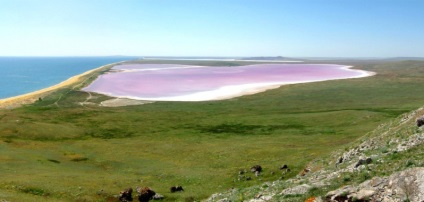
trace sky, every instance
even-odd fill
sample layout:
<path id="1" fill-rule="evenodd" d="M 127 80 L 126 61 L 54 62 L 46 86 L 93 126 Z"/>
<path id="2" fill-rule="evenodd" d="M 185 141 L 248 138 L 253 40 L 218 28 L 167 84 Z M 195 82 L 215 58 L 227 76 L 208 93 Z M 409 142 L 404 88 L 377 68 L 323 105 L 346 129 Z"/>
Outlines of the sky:
<path id="1" fill-rule="evenodd" d="M 0 0 L 0 56 L 106 56 L 115 55 L 148 56 L 274 56 L 300 57 L 424 57 L 424 1 L 420 0 L 118 0 Z"/>

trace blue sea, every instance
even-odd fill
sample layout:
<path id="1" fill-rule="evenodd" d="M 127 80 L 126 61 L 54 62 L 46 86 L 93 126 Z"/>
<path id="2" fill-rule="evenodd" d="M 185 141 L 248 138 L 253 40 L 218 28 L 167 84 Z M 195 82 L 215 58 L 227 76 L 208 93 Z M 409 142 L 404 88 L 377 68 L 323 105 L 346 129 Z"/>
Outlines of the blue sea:
<path id="1" fill-rule="evenodd" d="M 123 61 L 137 59 L 137 57 L 121 57 L 118 56 L 114 57 L 0 57 L 0 99 L 16 96 L 42 89 L 59 83 L 71 77 L 85 72 L 92 69 L 108 64 Z"/>

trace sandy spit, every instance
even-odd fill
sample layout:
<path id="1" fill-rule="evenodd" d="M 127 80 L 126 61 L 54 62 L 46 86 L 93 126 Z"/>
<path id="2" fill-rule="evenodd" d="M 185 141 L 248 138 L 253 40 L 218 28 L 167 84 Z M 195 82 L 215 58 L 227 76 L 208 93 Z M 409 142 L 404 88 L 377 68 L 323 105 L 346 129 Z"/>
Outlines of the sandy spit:
<path id="1" fill-rule="evenodd" d="M 72 77 L 58 84 L 40 90 L 25 94 L 8 98 L 2 99 L 0 99 L 0 109 L 11 109 L 19 107 L 26 104 L 30 104 L 35 102 L 36 101 L 40 98 L 42 98 L 59 89 L 68 86 L 72 85 L 79 82 L 83 82 L 82 78 L 87 75 L 94 72 L 102 69 L 110 65 L 116 64 L 118 63 L 113 63 L 111 64 L 105 65 L 95 69 L 87 71 L 81 74 Z"/>

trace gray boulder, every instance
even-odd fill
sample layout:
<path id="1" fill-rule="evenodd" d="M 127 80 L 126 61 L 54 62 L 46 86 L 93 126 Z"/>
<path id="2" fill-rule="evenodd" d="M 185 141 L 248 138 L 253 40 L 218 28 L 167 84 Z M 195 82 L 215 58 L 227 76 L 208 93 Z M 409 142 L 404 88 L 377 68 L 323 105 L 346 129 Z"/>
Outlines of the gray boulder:
<path id="1" fill-rule="evenodd" d="M 358 166 L 370 164 L 374 161 L 370 158 L 366 158 L 364 159 L 360 159 L 355 166 L 355 168 L 360 167 Z"/>
<path id="2" fill-rule="evenodd" d="M 419 128 L 420 127 L 424 125 L 424 116 L 422 116 L 416 119 L 416 124 Z"/>
<path id="3" fill-rule="evenodd" d="M 259 165 L 254 165 L 256 166 L 252 166 L 250 170 L 251 170 L 252 173 L 258 172 L 262 172 L 262 167 Z"/>
<path id="4" fill-rule="evenodd" d="M 153 190 L 148 187 L 144 187 L 142 188 L 137 188 L 136 190 L 138 194 L 138 198 L 139 202 L 147 202 L 153 198 L 156 194 Z"/>
<path id="5" fill-rule="evenodd" d="M 160 200 L 164 199 L 164 196 L 160 194 L 156 193 L 152 198 L 152 200 Z"/>
<path id="6" fill-rule="evenodd" d="M 413 168 L 395 173 L 388 177 L 375 177 L 370 180 L 366 181 L 355 187 L 351 186 L 347 186 L 327 193 L 326 198 L 328 202 L 361 200 L 374 201 L 395 201 L 404 202 L 402 201 L 420 202 L 424 201 L 424 168 L 419 167 L 417 168 Z"/>
<path id="7" fill-rule="evenodd" d="M 133 201 L 132 194 L 133 190 L 132 188 L 128 188 L 120 192 L 118 200 L 121 202 L 128 202 Z"/>

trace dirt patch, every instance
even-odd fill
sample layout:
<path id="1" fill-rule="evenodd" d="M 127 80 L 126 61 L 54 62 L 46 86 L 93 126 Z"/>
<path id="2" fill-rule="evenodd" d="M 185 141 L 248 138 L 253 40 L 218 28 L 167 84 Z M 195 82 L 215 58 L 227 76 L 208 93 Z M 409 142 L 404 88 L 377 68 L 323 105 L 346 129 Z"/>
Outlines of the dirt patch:
<path id="1" fill-rule="evenodd" d="M 116 99 L 112 99 L 104 101 L 100 103 L 100 106 L 105 107 L 119 107 L 124 106 L 139 105 L 143 104 L 154 103 L 151 101 L 135 100 L 124 98 L 114 98 Z"/>

